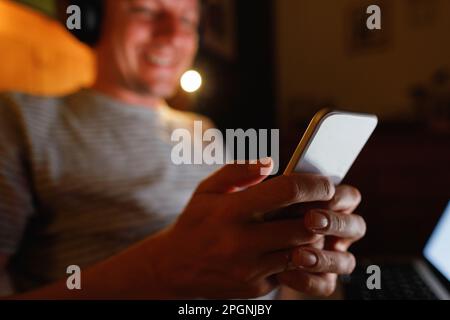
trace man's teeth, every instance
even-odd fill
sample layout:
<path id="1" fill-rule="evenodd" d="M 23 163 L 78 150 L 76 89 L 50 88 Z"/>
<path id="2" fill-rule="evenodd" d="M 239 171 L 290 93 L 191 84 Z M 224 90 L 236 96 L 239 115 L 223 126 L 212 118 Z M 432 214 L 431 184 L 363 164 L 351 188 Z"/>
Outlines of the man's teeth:
<path id="1" fill-rule="evenodd" d="M 172 63 L 172 59 L 165 57 L 150 55 L 148 55 L 147 58 L 148 61 L 153 64 L 160 66 L 170 66 Z"/>

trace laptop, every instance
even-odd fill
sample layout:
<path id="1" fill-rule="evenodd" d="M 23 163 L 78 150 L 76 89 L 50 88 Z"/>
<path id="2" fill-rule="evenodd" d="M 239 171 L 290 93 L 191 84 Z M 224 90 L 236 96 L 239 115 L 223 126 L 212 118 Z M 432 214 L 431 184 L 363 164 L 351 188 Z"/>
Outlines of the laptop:
<path id="1" fill-rule="evenodd" d="M 351 300 L 450 300 L 450 201 L 443 214 L 428 240 L 423 250 L 421 259 L 411 259 L 403 262 L 385 261 L 365 261 L 357 267 L 353 274 L 342 278 L 344 289 L 345 298 Z M 370 290 L 367 285 L 367 280 L 374 273 L 367 273 L 367 267 L 371 265 L 376 265 L 380 267 L 381 274 L 380 281 L 381 288 Z"/>

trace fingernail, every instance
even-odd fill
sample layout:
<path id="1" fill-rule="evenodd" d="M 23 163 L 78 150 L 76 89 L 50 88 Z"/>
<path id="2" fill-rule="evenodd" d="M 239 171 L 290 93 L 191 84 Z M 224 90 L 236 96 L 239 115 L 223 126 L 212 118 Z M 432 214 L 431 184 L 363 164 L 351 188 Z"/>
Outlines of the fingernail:
<path id="1" fill-rule="evenodd" d="M 272 158 L 270 157 L 265 157 L 267 158 L 263 158 L 259 160 L 260 164 L 262 164 L 263 166 L 267 166 L 266 167 L 271 165 L 272 163 Z"/>
<path id="2" fill-rule="evenodd" d="M 269 157 L 265 158 L 263 158 L 259 160 L 260 164 L 260 170 L 259 174 L 262 176 L 267 176 L 271 175 L 273 170 L 272 165 L 272 159 Z"/>
<path id="3" fill-rule="evenodd" d="M 308 224 L 311 229 L 316 230 L 322 230 L 327 228 L 329 224 L 329 220 L 327 215 L 324 213 L 318 211 L 314 211 L 309 214 L 308 218 Z"/>
<path id="4" fill-rule="evenodd" d="M 308 267 L 306 268 L 314 267 L 317 263 L 318 260 L 317 255 L 309 251 L 301 249 L 298 253 L 294 262 L 297 266 L 302 267 Z"/>

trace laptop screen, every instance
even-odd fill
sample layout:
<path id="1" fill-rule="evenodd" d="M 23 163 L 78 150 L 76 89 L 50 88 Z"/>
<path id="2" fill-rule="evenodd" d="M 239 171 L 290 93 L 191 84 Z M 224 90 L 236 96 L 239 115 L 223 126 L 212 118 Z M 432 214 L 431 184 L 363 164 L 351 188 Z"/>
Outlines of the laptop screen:
<path id="1" fill-rule="evenodd" d="M 438 223 L 426 245 L 423 253 L 426 259 L 445 277 L 450 281 L 450 201 L 443 215 Z"/>

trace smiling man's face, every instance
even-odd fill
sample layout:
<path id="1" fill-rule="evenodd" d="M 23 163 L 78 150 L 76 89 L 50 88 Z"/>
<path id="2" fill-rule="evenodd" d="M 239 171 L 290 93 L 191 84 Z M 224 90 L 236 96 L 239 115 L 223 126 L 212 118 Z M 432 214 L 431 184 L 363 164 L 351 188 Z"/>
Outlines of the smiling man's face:
<path id="1" fill-rule="evenodd" d="M 181 75 L 191 66 L 197 51 L 198 41 L 199 7 L 198 0 L 106 0 L 106 10 L 104 24 L 104 30 L 99 47 L 99 63 L 103 65 L 101 72 L 108 72 L 110 78 L 125 89 L 139 94 L 150 95 L 160 98 L 167 98 L 173 95 L 178 86 Z"/>

